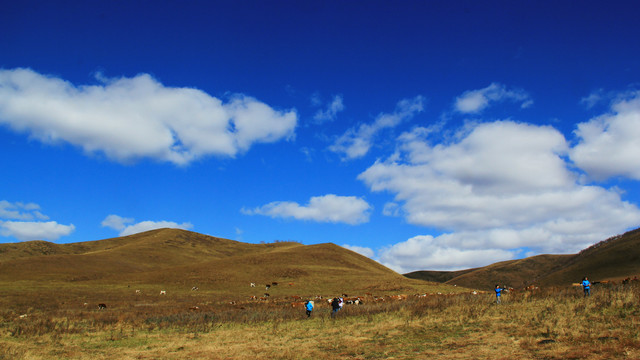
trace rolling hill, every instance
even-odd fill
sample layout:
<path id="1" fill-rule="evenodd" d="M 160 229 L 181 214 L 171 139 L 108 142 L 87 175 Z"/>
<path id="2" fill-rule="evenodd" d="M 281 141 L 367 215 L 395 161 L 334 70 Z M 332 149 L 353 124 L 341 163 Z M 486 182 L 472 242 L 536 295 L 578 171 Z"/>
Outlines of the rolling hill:
<path id="1" fill-rule="evenodd" d="M 277 293 L 282 295 L 306 293 L 336 294 L 347 291 L 407 293 L 425 291 L 425 287 L 442 288 L 442 285 L 409 279 L 364 256 L 330 243 L 311 245 L 304 245 L 293 242 L 280 242 L 265 244 L 250 244 L 177 229 L 159 229 L 123 237 L 70 244 L 56 244 L 43 241 L 33 241 L 0 245 L 0 285 L 13 283 L 36 284 L 58 284 L 55 286 L 88 286 L 99 285 L 103 287 L 132 286 L 139 288 L 161 287 L 168 289 L 188 289 L 196 285 L 203 291 L 215 293 L 246 293 L 249 283 L 255 283 L 264 291 L 266 284 L 279 283 Z"/>
<path id="2" fill-rule="evenodd" d="M 544 286 L 563 286 L 578 282 L 586 275 L 593 281 L 612 280 L 640 275 L 640 228 L 600 242 L 576 254 L 570 255 L 540 255 L 522 259 L 501 262 L 478 268 L 450 272 L 442 271 L 417 271 L 404 275 L 410 278 L 480 289 L 487 289 L 494 288 L 495 284 L 506 285 L 519 288 L 534 284 Z"/>

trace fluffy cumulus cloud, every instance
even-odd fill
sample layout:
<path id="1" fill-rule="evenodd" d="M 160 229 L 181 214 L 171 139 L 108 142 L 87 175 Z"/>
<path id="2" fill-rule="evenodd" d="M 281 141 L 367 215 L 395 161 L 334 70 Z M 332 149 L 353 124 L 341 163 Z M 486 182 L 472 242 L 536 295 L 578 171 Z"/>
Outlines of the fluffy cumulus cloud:
<path id="1" fill-rule="evenodd" d="M 368 222 L 370 214 L 371 206 L 363 199 L 353 196 L 340 196 L 332 194 L 327 195 L 312 197 L 307 205 L 301 205 L 295 202 L 283 201 L 272 202 L 257 208 L 251 209 L 241 209 L 242 213 L 249 215 L 265 215 L 274 218 L 293 218 L 299 220 L 307 220 L 319 222 L 342 223 L 354 225 Z"/>
<path id="2" fill-rule="evenodd" d="M 32 203 L 26 203 L 18 202 L 12 203 L 6 200 L 0 200 L 0 235 L 4 237 L 12 237 L 21 241 L 36 240 L 45 240 L 54 241 L 75 231 L 75 227 L 73 224 L 67 225 L 60 224 L 54 221 L 47 221 L 49 217 L 41 213 L 39 204 Z"/>
<path id="3" fill-rule="evenodd" d="M 640 180 L 640 91 L 636 91 L 619 98 L 613 102 L 609 113 L 594 118 L 589 121 L 578 124 L 575 134 L 579 138 L 579 142 L 571 151 L 571 159 L 592 178 L 596 180 L 604 180 L 612 177 L 619 176 Z"/>
<path id="4" fill-rule="evenodd" d="M 493 248 L 485 249 L 460 247 L 456 244 L 449 244 L 451 235 L 444 235 L 435 238 L 429 235 L 420 235 L 382 250 L 379 261 L 384 265 L 393 269 L 400 273 L 407 273 L 412 271 L 430 269 L 451 270 L 484 266 L 490 263 L 512 259 L 515 254 L 507 250 Z"/>
<path id="5" fill-rule="evenodd" d="M 486 88 L 475 90 L 471 90 L 464 93 L 460 96 L 456 98 L 454 105 L 455 110 L 462 113 L 473 114 L 480 113 L 492 103 L 507 101 L 510 101 L 520 103 L 522 108 L 530 107 L 533 103 L 533 102 L 529 95 L 521 89 L 508 89 L 503 84 L 493 83 Z"/>
<path id="6" fill-rule="evenodd" d="M 383 113 L 377 116 L 373 123 L 364 123 L 354 128 L 348 130 L 338 138 L 328 149 L 342 155 L 344 160 L 349 160 L 363 157 L 368 153 L 377 135 L 383 130 L 393 128 L 397 126 L 401 123 L 413 117 L 423 110 L 424 97 L 418 96 L 412 99 L 406 99 L 399 102 L 393 113 Z"/>
<path id="7" fill-rule="evenodd" d="M 135 219 L 122 217 L 118 215 L 111 214 L 104 219 L 101 224 L 104 227 L 108 227 L 118 231 L 120 236 L 125 236 L 156 229 L 165 228 L 174 228 L 188 230 L 193 228 L 192 224 L 187 222 L 179 224 L 179 223 L 168 221 L 149 221 L 135 222 Z"/>
<path id="8" fill-rule="evenodd" d="M 400 136 L 398 152 L 386 160 L 376 162 L 358 177 L 374 191 L 385 191 L 394 195 L 394 203 L 401 206 L 400 210 L 409 223 L 442 230 L 445 234 L 437 237 L 419 236 L 378 252 L 381 262 L 399 271 L 458 268 L 484 265 L 499 260 L 513 258 L 520 249 L 527 248 L 540 253 L 567 253 L 577 251 L 595 242 L 624 231 L 640 222 L 640 211 L 636 206 L 622 200 L 615 191 L 594 185 L 584 184 L 565 160 L 570 148 L 563 135 L 552 127 L 524 124 L 511 121 L 499 121 L 475 124 L 453 142 L 433 145 L 429 140 L 430 132 L 419 128 Z"/>
<path id="9" fill-rule="evenodd" d="M 98 85 L 77 86 L 59 78 L 43 75 L 28 69 L 0 70 L 0 123 L 47 143 L 67 142 L 80 147 L 87 153 L 103 153 L 110 159 L 120 162 L 128 162 L 143 158 L 150 158 L 183 166 L 198 158 L 209 155 L 232 157 L 248 150 L 254 143 L 269 143 L 293 138 L 298 116 L 294 110 L 281 111 L 250 97 L 242 95 L 233 96 L 225 102 L 197 89 L 166 87 L 146 73 L 129 78 L 106 79 L 100 76 Z"/>

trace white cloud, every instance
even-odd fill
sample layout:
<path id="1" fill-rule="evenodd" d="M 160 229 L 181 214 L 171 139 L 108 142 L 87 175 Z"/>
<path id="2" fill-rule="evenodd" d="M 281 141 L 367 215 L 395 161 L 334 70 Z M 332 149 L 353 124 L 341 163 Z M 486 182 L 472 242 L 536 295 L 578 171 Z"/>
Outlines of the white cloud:
<path id="1" fill-rule="evenodd" d="M 399 102 L 394 112 L 390 114 L 385 113 L 378 115 L 374 122 L 370 124 L 362 124 L 356 128 L 351 128 L 337 139 L 328 149 L 332 151 L 343 155 L 343 160 L 349 160 L 359 158 L 365 156 L 371 147 L 376 135 L 382 130 L 395 127 L 404 121 L 413 117 L 417 113 L 423 111 L 423 105 L 424 99 L 421 95 L 411 99 L 406 99 Z"/>
<path id="2" fill-rule="evenodd" d="M 369 218 L 371 206 L 364 200 L 360 198 L 352 196 L 339 196 L 332 194 L 322 196 L 312 197 L 307 205 L 302 206 L 295 202 L 281 201 L 272 202 L 254 209 L 241 209 L 242 213 L 249 215 L 265 215 L 274 218 L 293 218 L 299 220 L 309 220 L 319 222 L 344 223 L 354 225 L 368 222 Z"/>
<path id="3" fill-rule="evenodd" d="M 335 95 L 331 103 L 327 105 L 326 109 L 322 110 L 318 110 L 314 116 L 314 119 L 318 125 L 319 124 L 336 120 L 337 114 L 344 110 L 343 97 L 340 95 Z M 315 96 L 312 101 L 316 103 L 319 101 Z"/>
<path id="4" fill-rule="evenodd" d="M 63 225 L 53 221 L 44 222 L 34 221 L 0 221 L 0 235 L 7 237 L 11 236 L 21 241 L 36 240 L 45 240 L 54 241 L 63 236 L 66 236 L 70 234 L 75 230 L 75 226 L 73 224 L 67 225 Z"/>
<path id="5" fill-rule="evenodd" d="M 456 246 L 448 245 L 446 239 L 448 235 L 439 236 L 435 238 L 429 235 L 412 237 L 404 242 L 398 243 L 388 248 L 381 250 L 379 261 L 384 265 L 400 273 L 406 273 L 419 270 L 434 270 L 447 271 L 477 267 L 514 258 L 514 252 L 500 249 L 479 249 L 475 248 L 467 249 Z"/>
<path id="6" fill-rule="evenodd" d="M 365 247 L 355 246 L 344 244 L 342 247 L 360 254 L 367 257 L 372 258 L 373 258 L 375 254 L 373 250 L 371 248 Z"/>
<path id="7" fill-rule="evenodd" d="M 45 143 L 67 142 L 83 148 L 86 153 L 104 153 L 108 158 L 120 162 L 129 162 L 141 158 L 150 158 L 182 165 L 207 155 L 227 156 L 231 157 L 247 151 L 253 144 L 292 139 L 297 122 L 297 113 L 293 110 L 279 111 L 253 98 L 242 95 L 232 96 L 226 104 L 198 89 L 166 87 L 146 73 L 130 78 L 107 79 L 97 75 L 100 85 L 77 86 L 56 77 L 45 76 L 28 69 L 0 70 L 0 124 L 4 123 L 16 131 L 27 133 Z"/>
<path id="8" fill-rule="evenodd" d="M 594 118 L 587 122 L 578 124 L 575 134 L 580 139 L 577 145 L 570 151 L 571 159 L 592 178 L 598 180 L 605 180 L 612 177 L 619 176 L 640 180 L 640 90 L 629 94 L 625 97 L 614 102 L 611 108 L 611 112 Z"/>
<path id="9" fill-rule="evenodd" d="M 508 100 L 521 103 L 521 108 L 526 108 L 532 105 L 533 101 L 527 93 L 522 90 L 516 89 L 508 90 L 503 84 L 493 83 L 484 89 L 467 91 L 457 98 L 454 105 L 455 110 L 462 113 L 479 113 L 489 106 L 493 102 L 500 102 Z"/>
<path id="10" fill-rule="evenodd" d="M 47 221 L 49 217 L 40 212 L 40 205 L 33 203 L 26 203 L 18 202 L 12 203 L 6 200 L 0 200 L 0 235 L 6 237 L 13 237 L 21 241 L 36 240 L 45 240 L 54 241 L 63 236 L 71 234 L 76 228 L 73 224 L 67 225 L 63 225 L 53 221 Z"/>
<path id="11" fill-rule="evenodd" d="M 181 224 L 169 221 L 145 221 L 134 223 L 136 219 L 126 218 L 111 214 L 104 219 L 101 224 L 104 227 L 108 227 L 113 229 L 119 231 L 119 236 L 125 236 L 156 229 L 165 228 L 174 228 L 188 230 L 194 227 L 192 224 L 187 222 Z"/>
<path id="12" fill-rule="evenodd" d="M 125 229 L 128 224 L 132 223 L 136 220 L 132 218 L 124 218 L 117 215 L 111 214 L 104 219 L 101 224 L 104 227 L 109 227 L 116 230 L 121 231 Z"/>
<path id="13" fill-rule="evenodd" d="M 385 161 L 378 161 L 358 176 L 374 191 L 387 191 L 395 196 L 394 202 L 402 205 L 402 212 L 409 223 L 446 231 L 448 234 L 433 238 L 418 237 L 380 252 L 380 261 L 396 269 L 408 270 L 479 266 L 511 258 L 519 248 L 530 248 L 539 253 L 569 253 L 577 251 L 595 242 L 625 231 L 640 222 L 640 211 L 635 205 L 622 201 L 619 194 L 612 190 L 580 183 L 578 174 L 572 172 L 564 159 L 569 150 L 566 140 L 558 131 L 550 127 L 522 124 L 509 121 L 475 124 L 457 141 L 445 144 L 431 145 L 427 138 L 431 132 L 418 129 L 400 136 L 398 152 Z"/>

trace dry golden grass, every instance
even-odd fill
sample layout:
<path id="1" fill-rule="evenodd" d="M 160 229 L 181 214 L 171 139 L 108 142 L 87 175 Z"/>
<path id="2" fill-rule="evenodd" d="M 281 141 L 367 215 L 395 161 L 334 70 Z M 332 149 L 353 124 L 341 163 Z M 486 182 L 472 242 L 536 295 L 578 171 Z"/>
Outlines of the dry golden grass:
<path id="1" fill-rule="evenodd" d="M 595 287 L 591 297 L 584 299 L 578 289 L 566 288 L 505 294 L 502 305 L 496 305 L 491 294 L 430 295 L 426 297 L 409 296 L 408 300 L 375 302 L 370 297 L 362 306 L 348 305 L 332 319 L 329 306 L 319 300 L 311 318 L 307 319 L 302 310 L 291 308 L 286 297 L 267 302 L 240 301 L 233 305 L 205 294 L 167 295 L 128 299 L 124 296 L 104 310 L 77 304 L 82 291 L 70 290 L 63 294 L 44 291 L 37 296 L 3 297 L 0 306 L 0 359 L 286 359 L 434 359 L 640 359 L 640 288 L 633 284 L 623 287 Z M 198 303 L 200 310 L 190 311 L 188 306 Z"/>
<path id="2" fill-rule="evenodd" d="M 347 289 L 364 293 L 368 291 L 413 292 L 430 285 L 423 282 L 407 278 L 366 257 L 333 244 L 304 245 L 292 242 L 261 244 L 249 244 L 176 229 L 159 229 L 124 237 L 71 244 L 55 244 L 38 241 L 13 244 L 0 244 L 0 284 L 19 290 L 37 287 L 52 287 L 54 283 L 65 288 L 101 289 L 107 287 L 115 289 L 129 286 L 150 292 L 162 289 L 173 292 L 197 286 L 203 291 L 220 296 L 225 294 L 234 295 L 261 296 L 265 291 L 265 284 L 279 283 L 276 294 L 305 296 L 343 292 Z M 250 293 L 247 286 L 254 282 L 257 287 Z M 431 284 L 443 288 L 447 286 Z"/>

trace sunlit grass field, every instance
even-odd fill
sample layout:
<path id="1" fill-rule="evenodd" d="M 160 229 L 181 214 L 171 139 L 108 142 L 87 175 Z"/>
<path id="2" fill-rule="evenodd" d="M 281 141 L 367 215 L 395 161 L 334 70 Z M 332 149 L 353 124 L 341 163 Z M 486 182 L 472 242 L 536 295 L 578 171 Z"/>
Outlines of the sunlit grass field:
<path id="1" fill-rule="evenodd" d="M 53 288 L 2 294 L 0 316 L 0 359 L 375 359 L 640 359 L 640 288 L 635 284 L 625 286 L 595 287 L 590 298 L 584 298 L 577 288 L 552 288 L 528 292 L 513 292 L 505 294 L 501 305 L 496 305 L 492 293 L 431 294 L 420 298 L 409 293 L 406 300 L 374 301 L 373 296 L 364 296 L 364 305 L 347 305 L 332 319 L 326 299 L 318 300 L 311 318 L 307 318 L 302 308 L 293 308 L 288 296 L 262 301 L 236 299 L 235 303 L 203 292 L 160 295 L 153 293 L 134 294 L 134 289 L 113 299 L 105 310 L 98 310 L 96 302 L 102 295 L 87 298 L 83 289 L 55 292 Z"/>

